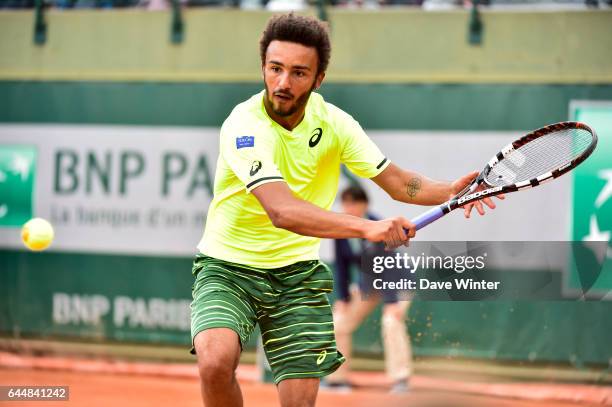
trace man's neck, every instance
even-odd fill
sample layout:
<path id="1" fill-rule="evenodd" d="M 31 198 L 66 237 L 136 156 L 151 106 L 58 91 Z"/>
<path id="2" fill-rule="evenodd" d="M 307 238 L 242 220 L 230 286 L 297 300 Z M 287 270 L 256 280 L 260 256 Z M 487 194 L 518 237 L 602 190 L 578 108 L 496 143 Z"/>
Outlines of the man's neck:
<path id="1" fill-rule="evenodd" d="M 281 116 L 276 114 L 269 105 L 267 101 L 264 99 L 264 107 L 269 117 L 274 121 L 284 128 L 291 131 L 298 126 L 303 119 L 305 115 L 305 108 L 298 111 L 288 116 Z"/>

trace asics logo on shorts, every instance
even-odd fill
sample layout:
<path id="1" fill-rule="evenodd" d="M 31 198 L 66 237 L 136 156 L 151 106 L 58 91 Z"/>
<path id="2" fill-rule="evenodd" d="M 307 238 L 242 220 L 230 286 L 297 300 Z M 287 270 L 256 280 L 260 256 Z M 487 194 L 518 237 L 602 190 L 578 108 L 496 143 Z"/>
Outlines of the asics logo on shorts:
<path id="1" fill-rule="evenodd" d="M 327 353 L 326 349 L 325 351 L 324 349 L 319 355 L 316 362 L 318 366 L 319 365 L 325 360 Z"/>

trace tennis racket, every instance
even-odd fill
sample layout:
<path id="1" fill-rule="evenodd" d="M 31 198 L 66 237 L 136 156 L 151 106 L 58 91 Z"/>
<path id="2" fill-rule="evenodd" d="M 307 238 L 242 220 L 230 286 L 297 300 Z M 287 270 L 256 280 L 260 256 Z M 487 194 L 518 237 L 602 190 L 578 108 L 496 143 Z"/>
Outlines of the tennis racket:
<path id="1" fill-rule="evenodd" d="M 583 123 L 577 122 L 561 122 L 540 128 L 527 134 L 504 147 L 490 160 L 482 171 L 473 182 L 448 201 L 426 212 L 411 220 L 417 231 L 454 210 L 465 205 L 487 197 L 518 191 L 534 187 L 556 178 L 572 170 L 585 160 L 595 149 L 597 142 L 597 135 L 590 127 Z M 475 191 L 482 185 L 485 189 Z"/>

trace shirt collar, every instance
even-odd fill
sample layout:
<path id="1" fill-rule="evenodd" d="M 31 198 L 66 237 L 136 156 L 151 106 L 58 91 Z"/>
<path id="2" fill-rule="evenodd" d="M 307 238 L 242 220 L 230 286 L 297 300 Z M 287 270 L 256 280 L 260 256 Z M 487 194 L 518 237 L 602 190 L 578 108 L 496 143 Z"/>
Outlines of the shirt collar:
<path id="1" fill-rule="evenodd" d="M 303 129 L 307 127 L 312 115 L 311 101 L 312 97 L 312 92 L 307 102 L 304 116 L 298 125 L 291 131 L 286 129 L 271 118 L 268 114 L 265 108 L 264 101 L 265 93 L 265 89 L 260 92 L 261 109 L 263 114 L 267 119 L 272 127 L 278 129 L 283 134 L 294 137 L 301 133 Z"/>

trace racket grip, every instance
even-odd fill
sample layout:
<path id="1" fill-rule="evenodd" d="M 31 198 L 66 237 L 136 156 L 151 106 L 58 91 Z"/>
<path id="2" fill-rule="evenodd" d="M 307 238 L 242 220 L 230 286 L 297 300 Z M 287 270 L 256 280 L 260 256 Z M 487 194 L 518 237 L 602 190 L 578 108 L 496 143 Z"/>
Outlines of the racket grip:
<path id="1" fill-rule="evenodd" d="M 436 220 L 444 216 L 444 212 L 440 206 L 437 206 L 425 212 L 410 221 L 416 226 L 416 231 L 426 226 Z"/>

